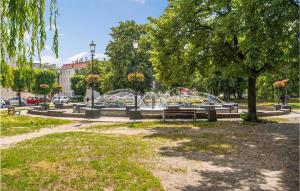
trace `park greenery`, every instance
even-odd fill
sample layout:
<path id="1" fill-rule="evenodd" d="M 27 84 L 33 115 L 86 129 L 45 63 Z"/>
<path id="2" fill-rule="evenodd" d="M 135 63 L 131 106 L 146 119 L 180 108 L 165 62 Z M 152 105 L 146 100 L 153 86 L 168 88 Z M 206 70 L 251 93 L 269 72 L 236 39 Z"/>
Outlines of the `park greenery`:
<path id="1" fill-rule="evenodd" d="M 57 77 L 56 71 L 50 69 L 46 70 L 42 69 L 32 69 L 28 67 L 22 68 L 18 67 L 14 68 L 8 65 L 7 64 L 7 69 L 12 72 L 11 73 L 10 79 L 11 78 L 7 84 L 12 90 L 16 91 L 19 99 L 19 105 L 21 105 L 22 92 L 27 91 L 36 94 L 40 94 L 45 96 L 51 93 L 53 94 L 57 93 L 62 90 L 62 87 L 57 84 L 56 79 L 56 75 Z M 43 84 L 44 85 L 47 85 L 48 88 L 44 88 Z"/>
<path id="2" fill-rule="evenodd" d="M 226 1 L 182 0 L 176 1 L 170 0 L 161 17 L 155 18 L 149 18 L 149 23 L 139 24 L 134 21 L 121 21 L 118 25 L 111 28 L 111 39 L 106 48 L 106 54 L 109 59 L 102 61 L 94 60 L 94 74 L 101 77 L 94 87 L 98 92 L 103 93 L 117 89 L 132 88 L 132 82 L 126 77 L 136 71 L 143 74 L 144 80 L 139 86 L 139 90 L 142 94 L 151 89 L 154 79 L 159 90 L 169 90 L 175 87 L 185 87 L 221 96 L 226 100 L 231 99 L 242 99 L 247 96 L 248 102 L 248 120 L 257 120 L 256 107 L 257 98 L 266 99 L 274 99 L 285 92 L 283 88 L 279 89 L 273 86 L 274 81 L 289 79 L 288 94 L 292 97 L 299 97 L 298 32 L 299 27 L 298 14 L 299 4 L 293 0 L 275 0 L 271 2 L 266 0 L 236 1 Z M 3 32 L 1 36 L 1 86 L 6 87 L 11 87 L 19 92 L 25 89 L 39 94 L 44 93 L 40 88 L 40 84 L 49 84 L 49 93 L 55 89 L 55 72 L 46 70 L 36 71 L 32 73 L 28 72 L 35 52 L 39 53 L 43 49 L 46 36 L 43 16 L 45 5 L 44 1 L 31 1 L 18 5 L 18 11 L 13 14 L 9 14 L 10 10 L 16 8 L 16 2 L 9 0 L 3 0 L 1 6 L 1 28 Z M 76 96 L 84 97 L 88 84 L 85 79 L 87 75 L 91 73 L 91 62 L 88 60 L 88 67 L 77 71 L 71 80 L 71 86 Z M 58 41 L 56 22 L 57 9 L 55 0 L 50 0 L 50 26 L 54 25 L 55 33 L 54 37 L 53 50 L 57 54 Z M 6 54 L 11 58 L 16 57 L 18 65 L 17 69 L 10 68 L 4 59 Z M 25 44 L 24 38 L 27 32 L 31 38 L 29 45 Z M 133 46 L 133 41 L 138 41 L 139 46 L 136 50 Z M 21 13 L 31 19 L 25 19 L 16 13 Z"/>
<path id="3" fill-rule="evenodd" d="M 195 75 L 220 73 L 229 76 L 244 76 L 247 81 L 248 107 L 249 120 L 256 120 L 256 96 L 257 98 L 256 87 L 257 79 L 265 73 L 282 70 L 283 66 L 290 66 L 298 60 L 297 48 L 298 14 L 298 7 L 294 5 L 291 1 L 277 0 L 270 3 L 267 1 L 220 1 L 214 2 L 199 0 L 187 0 L 183 1 L 170 1 L 162 16 L 156 19 L 151 18 L 149 23 L 150 27 L 149 37 L 152 47 L 150 54 L 150 59 L 154 67 L 158 79 L 170 85 L 175 82 L 183 82 L 191 80 L 191 76 Z"/>
<path id="4" fill-rule="evenodd" d="M 18 92 L 19 104 L 20 105 L 21 105 L 21 101 L 22 95 L 21 97 L 21 92 L 25 90 L 31 90 L 32 86 L 31 85 L 31 81 L 33 80 L 33 76 L 31 72 L 28 69 L 22 70 L 19 68 L 14 68 L 12 73 L 13 75 L 13 82 L 11 87 L 14 91 Z"/>
<path id="5" fill-rule="evenodd" d="M 22 1 L 8 0 L 2 0 L 0 5 L 0 10 L 1 14 L 0 17 L 1 23 L 0 21 L 1 36 L 0 40 L 1 64 L 1 71 L 7 69 L 5 64 L 7 56 L 10 58 L 15 58 L 20 61 L 20 66 L 28 66 L 33 63 L 33 56 L 37 53 L 39 57 L 41 52 L 45 46 L 46 36 L 45 13 L 46 1 L 44 0 L 39 1 L 33 0 Z M 55 0 L 49 0 L 49 6 L 50 10 L 49 21 L 50 30 L 54 30 L 53 44 L 52 48 L 57 57 L 58 55 L 58 31 L 56 23 L 56 18 L 58 14 L 57 1 Z M 23 62 L 27 59 L 25 58 L 29 58 L 29 62 Z"/>

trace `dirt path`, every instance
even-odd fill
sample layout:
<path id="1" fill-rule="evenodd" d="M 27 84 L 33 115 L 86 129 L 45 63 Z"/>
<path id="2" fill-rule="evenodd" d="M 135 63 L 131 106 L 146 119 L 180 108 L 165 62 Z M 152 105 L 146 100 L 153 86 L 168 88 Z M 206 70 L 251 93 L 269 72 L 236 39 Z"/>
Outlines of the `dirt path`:
<path id="1" fill-rule="evenodd" d="M 30 139 L 43 136 L 50 134 L 57 133 L 61 133 L 65 132 L 76 131 L 91 124 L 92 123 L 84 122 L 78 122 L 76 123 L 69 124 L 65 125 L 61 125 L 53 128 L 43 128 L 38 131 L 14 136 L 2 137 L 0 138 L 1 148 L 7 148 L 19 142 Z"/>

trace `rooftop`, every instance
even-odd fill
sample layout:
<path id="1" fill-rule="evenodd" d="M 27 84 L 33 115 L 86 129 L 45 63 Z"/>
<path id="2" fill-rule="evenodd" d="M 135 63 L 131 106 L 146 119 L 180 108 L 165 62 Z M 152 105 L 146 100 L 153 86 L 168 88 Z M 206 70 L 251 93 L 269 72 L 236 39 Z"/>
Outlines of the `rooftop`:
<path id="1" fill-rule="evenodd" d="M 78 63 L 64 64 L 61 68 L 61 70 L 73 69 L 80 68 L 84 68 L 88 65 L 87 64 L 86 62 L 80 62 L 82 63 Z"/>

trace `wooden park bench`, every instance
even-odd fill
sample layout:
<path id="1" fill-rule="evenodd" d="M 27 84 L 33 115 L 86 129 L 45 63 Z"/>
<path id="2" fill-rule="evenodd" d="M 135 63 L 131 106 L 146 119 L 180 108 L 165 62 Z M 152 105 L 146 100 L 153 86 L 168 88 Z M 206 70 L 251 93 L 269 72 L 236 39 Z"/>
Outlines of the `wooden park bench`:
<path id="1" fill-rule="evenodd" d="M 6 107 L 8 108 L 8 115 L 12 114 L 13 115 L 17 113 L 20 115 L 21 110 L 20 112 L 20 110 L 16 110 L 14 106 L 10 106 Z"/>
<path id="2" fill-rule="evenodd" d="M 192 118 L 195 123 L 196 119 L 196 109 L 180 109 L 174 108 L 170 108 L 168 109 L 164 109 L 163 112 L 163 122 L 165 122 L 167 118 L 167 117 L 171 116 L 174 117 L 181 118 L 189 116 L 192 117 Z"/>

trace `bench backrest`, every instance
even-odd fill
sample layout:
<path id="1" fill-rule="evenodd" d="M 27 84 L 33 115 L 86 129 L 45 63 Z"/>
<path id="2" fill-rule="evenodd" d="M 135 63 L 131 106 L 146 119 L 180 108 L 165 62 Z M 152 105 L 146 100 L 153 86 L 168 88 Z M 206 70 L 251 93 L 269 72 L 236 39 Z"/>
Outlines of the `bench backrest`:
<path id="1" fill-rule="evenodd" d="M 167 113 L 194 113 L 195 111 L 195 109 L 165 109 L 164 111 Z"/>
<path id="2" fill-rule="evenodd" d="M 15 107 L 10 105 L 9 105 L 6 107 L 10 110 L 15 110 Z"/>

